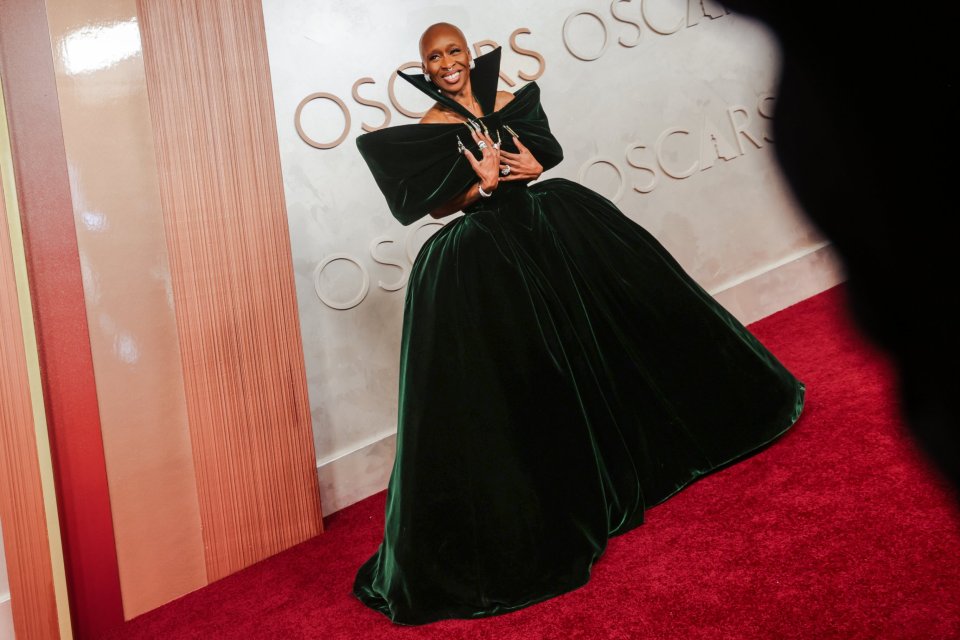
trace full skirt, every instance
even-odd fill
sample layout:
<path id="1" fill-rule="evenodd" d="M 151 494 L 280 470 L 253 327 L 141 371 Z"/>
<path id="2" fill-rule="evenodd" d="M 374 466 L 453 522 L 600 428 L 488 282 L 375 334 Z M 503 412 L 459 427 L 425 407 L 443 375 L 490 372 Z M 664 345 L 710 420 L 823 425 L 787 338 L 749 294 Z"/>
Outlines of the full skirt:
<path id="1" fill-rule="evenodd" d="M 583 586 L 610 539 L 643 523 L 645 509 L 661 502 L 701 476 L 757 451 L 794 425 L 803 407 L 804 387 L 748 330 L 696 283 L 654 237 L 598 194 L 565 179 L 552 179 L 504 193 L 440 229 L 420 250 L 410 275 L 404 310 L 396 457 L 388 486 L 383 542 L 357 573 L 353 593 L 364 603 L 399 624 L 421 624 L 445 618 L 473 618 L 509 612 Z"/>

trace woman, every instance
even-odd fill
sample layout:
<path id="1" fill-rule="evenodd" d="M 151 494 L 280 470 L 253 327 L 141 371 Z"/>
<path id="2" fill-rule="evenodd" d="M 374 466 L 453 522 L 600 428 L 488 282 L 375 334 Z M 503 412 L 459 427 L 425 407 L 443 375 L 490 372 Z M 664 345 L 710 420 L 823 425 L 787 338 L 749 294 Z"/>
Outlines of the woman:
<path id="1" fill-rule="evenodd" d="M 661 502 L 697 478 L 756 450 L 786 431 L 800 417 L 805 389 L 748 331 L 695 282 L 650 234 L 622 214 L 611 202 L 580 185 L 558 178 L 527 185 L 563 159 L 532 82 L 512 94 L 497 91 L 500 49 L 472 60 L 463 34 L 453 25 L 437 24 L 426 30 L 420 44 L 424 75 L 403 77 L 438 101 L 419 124 L 400 126 L 359 136 L 357 144 L 396 218 L 407 225 L 428 213 L 438 218 L 463 209 L 465 215 L 442 227 L 422 248 L 410 273 L 404 313 L 396 461 L 389 482 L 383 543 L 357 573 L 354 595 L 398 624 L 421 624 L 445 618 L 472 618 L 508 612 L 583 586 L 609 538 L 642 524 L 645 509 Z"/>

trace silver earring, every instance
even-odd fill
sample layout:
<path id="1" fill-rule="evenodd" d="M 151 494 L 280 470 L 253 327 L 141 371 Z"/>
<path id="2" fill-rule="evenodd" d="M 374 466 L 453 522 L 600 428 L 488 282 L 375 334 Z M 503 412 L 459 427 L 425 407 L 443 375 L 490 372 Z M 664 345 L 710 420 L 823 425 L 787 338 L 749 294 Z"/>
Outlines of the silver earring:
<path id="1" fill-rule="evenodd" d="M 429 82 L 431 81 L 430 75 L 428 73 L 424 73 L 423 75 L 425 80 Z"/>
<path id="2" fill-rule="evenodd" d="M 469 67 L 470 69 L 474 69 L 475 67 L 475 62 L 472 58 L 469 63 Z"/>

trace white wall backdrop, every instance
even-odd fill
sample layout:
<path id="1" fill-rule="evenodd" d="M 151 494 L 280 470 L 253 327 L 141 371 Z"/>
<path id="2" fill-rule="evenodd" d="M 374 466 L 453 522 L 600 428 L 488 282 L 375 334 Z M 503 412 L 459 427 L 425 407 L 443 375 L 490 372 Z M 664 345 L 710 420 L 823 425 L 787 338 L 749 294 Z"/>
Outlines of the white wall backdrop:
<path id="1" fill-rule="evenodd" d="M 354 144 L 363 127 L 381 127 L 389 112 L 390 126 L 415 122 L 400 111 L 425 111 L 429 101 L 400 79 L 390 88 L 395 68 L 418 59 L 418 38 L 425 26 L 444 20 L 461 26 L 469 42 L 494 41 L 504 48 L 502 70 L 517 85 L 500 87 L 512 91 L 526 83 L 518 75 L 537 76 L 545 110 L 566 154 L 564 162 L 544 176 L 578 180 L 616 201 L 624 213 L 651 231 L 702 285 L 745 322 L 751 322 L 836 284 L 843 278 L 828 246 L 805 221 L 776 166 L 769 127 L 778 70 L 777 44 L 764 28 L 707 0 L 533 0 L 521 3 L 492 0 L 484 3 L 368 0 L 263 0 L 323 503 L 328 514 L 385 488 L 394 457 L 399 341 L 405 280 L 413 255 L 439 221 L 404 228 L 393 220 Z"/>

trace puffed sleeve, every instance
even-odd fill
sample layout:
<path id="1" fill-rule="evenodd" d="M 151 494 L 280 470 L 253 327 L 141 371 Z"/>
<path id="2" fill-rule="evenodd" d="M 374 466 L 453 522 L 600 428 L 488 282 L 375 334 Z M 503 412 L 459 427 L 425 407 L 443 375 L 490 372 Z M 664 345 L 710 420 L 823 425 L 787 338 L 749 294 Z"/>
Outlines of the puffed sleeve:
<path id="1" fill-rule="evenodd" d="M 476 174 L 457 148 L 457 133 L 462 140 L 467 133 L 466 128 L 447 125 L 420 124 L 395 127 L 364 134 L 357 138 L 357 147 L 385 198 L 391 212 L 401 224 L 408 225 L 428 214 L 433 209 L 463 192 L 476 180 Z"/>
<path id="2" fill-rule="evenodd" d="M 518 91 L 516 98 L 505 106 L 497 115 L 504 124 L 517 133 L 522 144 L 527 147 L 546 171 L 558 165 L 563 159 L 562 147 L 550 131 L 548 119 L 541 104 L 539 88 L 534 82 Z"/>

